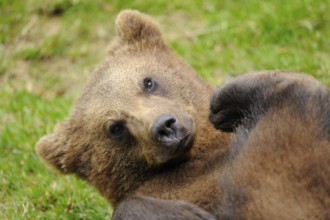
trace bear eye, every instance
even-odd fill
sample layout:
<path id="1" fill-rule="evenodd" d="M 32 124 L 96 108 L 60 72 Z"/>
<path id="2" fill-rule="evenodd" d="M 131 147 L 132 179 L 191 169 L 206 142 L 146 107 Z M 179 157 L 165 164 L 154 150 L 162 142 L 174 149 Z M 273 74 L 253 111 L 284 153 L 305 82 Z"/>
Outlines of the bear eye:
<path id="1" fill-rule="evenodd" d="M 125 128 L 124 124 L 120 122 L 117 122 L 109 126 L 109 134 L 113 137 L 119 137 L 124 133 L 125 129 Z"/>
<path id="2" fill-rule="evenodd" d="M 155 88 L 156 84 L 154 80 L 148 77 L 146 78 L 145 78 L 143 82 L 144 88 L 146 91 L 153 91 Z"/>

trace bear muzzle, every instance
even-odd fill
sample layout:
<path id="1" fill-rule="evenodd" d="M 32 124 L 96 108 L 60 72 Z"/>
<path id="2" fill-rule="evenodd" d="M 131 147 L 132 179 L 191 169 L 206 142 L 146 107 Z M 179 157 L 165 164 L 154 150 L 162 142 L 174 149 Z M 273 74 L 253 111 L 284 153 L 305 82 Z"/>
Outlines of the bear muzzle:
<path id="1" fill-rule="evenodd" d="M 176 153 L 183 153 L 188 151 L 192 146 L 193 138 L 192 125 L 192 121 L 188 119 L 184 120 L 181 123 L 178 118 L 171 114 L 163 114 L 158 117 L 156 121 L 153 125 L 151 129 L 151 133 L 154 140 L 164 146 L 168 148 L 171 152 Z"/>

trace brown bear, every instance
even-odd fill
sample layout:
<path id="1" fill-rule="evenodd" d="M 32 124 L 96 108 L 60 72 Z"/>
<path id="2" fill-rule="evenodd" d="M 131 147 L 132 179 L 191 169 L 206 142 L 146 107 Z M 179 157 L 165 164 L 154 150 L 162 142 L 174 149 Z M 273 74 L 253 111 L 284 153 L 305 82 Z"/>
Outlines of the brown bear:
<path id="1" fill-rule="evenodd" d="M 216 91 L 212 98 L 210 119 L 213 125 L 208 121 L 210 88 L 197 77 L 192 69 L 175 56 L 165 44 L 158 28 L 148 17 L 136 11 L 126 10 L 119 14 L 116 21 L 119 37 L 113 42 L 109 57 L 96 71 L 73 108 L 70 117 L 58 126 L 54 133 L 43 137 L 36 146 L 39 156 L 63 173 L 74 173 L 97 188 L 108 200 L 114 209 L 113 219 L 214 219 L 214 214 L 220 219 L 329 219 L 330 195 L 330 91 L 309 77 L 298 74 L 273 72 L 249 74 L 238 78 Z"/>
<path id="2" fill-rule="evenodd" d="M 330 91 L 311 77 L 302 74 L 274 72 L 260 72 L 246 75 L 239 77 L 215 92 L 211 102 L 211 112 L 210 119 L 216 128 L 225 131 L 236 131 L 235 139 L 230 146 L 227 163 L 220 178 L 221 204 L 217 214 L 218 219 L 263 219 L 272 220 L 313 219 L 326 220 L 330 219 Z"/>
<path id="3" fill-rule="evenodd" d="M 115 23 L 120 36 L 112 44 L 108 58 L 94 73 L 81 96 L 76 102 L 68 119 L 58 125 L 54 132 L 42 138 L 36 145 L 37 154 L 49 164 L 65 174 L 75 174 L 95 187 L 107 199 L 114 209 L 113 219 L 211 219 L 214 217 L 203 210 L 215 213 L 215 206 L 220 203 L 220 194 L 218 184 L 219 175 L 229 144 L 230 134 L 217 131 L 209 121 L 209 100 L 213 90 L 195 75 L 193 70 L 173 54 L 163 41 L 159 28 L 147 16 L 132 10 L 124 10 L 118 16 Z"/>

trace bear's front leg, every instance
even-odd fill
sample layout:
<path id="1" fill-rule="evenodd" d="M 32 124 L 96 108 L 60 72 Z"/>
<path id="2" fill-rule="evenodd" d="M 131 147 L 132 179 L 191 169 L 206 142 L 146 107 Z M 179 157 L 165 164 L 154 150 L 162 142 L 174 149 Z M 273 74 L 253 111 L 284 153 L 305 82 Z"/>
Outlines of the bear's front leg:
<path id="1" fill-rule="evenodd" d="M 282 106 L 289 106 L 298 108 L 303 108 L 309 98 L 314 94 L 315 88 L 321 88 L 320 83 L 311 77 L 303 74 L 284 72 L 261 72 L 243 75 L 233 80 L 221 88 L 216 90 L 211 99 L 211 105 L 210 120 L 217 129 L 227 132 L 234 132 L 239 127 L 244 127 L 244 129 L 250 130 L 263 115 L 271 108 L 279 108 Z"/>
<path id="2" fill-rule="evenodd" d="M 215 91 L 211 99 L 211 105 L 210 120 L 217 129 L 227 132 L 234 132 L 236 128 L 244 124 L 247 118 L 253 121 L 252 117 L 257 115 L 256 113 L 260 114 L 266 109 L 268 97 L 271 89 L 271 87 L 277 82 L 273 80 L 259 80 L 260 76 L 254 75 L 244 75 L 237 78 Z"/>
<path id="3" fill-rule="evenodd" d="M 163 200 L 146 197 L 135 196 L 126 199 L 120 203 L 114 212 L 112 218 L 114 220 L 134 220 L 138 219 L 155 220 L 213 220 L 217 219 L 214 216 L 198 207 L 188 202 L 177 200 Z"/>

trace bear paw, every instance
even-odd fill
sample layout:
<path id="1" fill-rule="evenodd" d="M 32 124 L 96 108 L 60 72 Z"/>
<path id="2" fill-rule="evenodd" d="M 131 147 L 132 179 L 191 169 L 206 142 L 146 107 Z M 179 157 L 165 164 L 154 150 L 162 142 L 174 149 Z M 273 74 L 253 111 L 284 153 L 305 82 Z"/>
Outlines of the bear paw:
<path id="1" fill-rule="evenodd" d="M 307 91 L 316 86 L 321 86 L 318 82 L 311 77 L 302 74 L 282 72 L 261 72 L 257 73 L 248 74 L 238 77 L 223 87 L 216 90 L 211 99 L 211 105 L 210 120 L 217 129 L 227 132 L 234 132 L 238 126 L 242 126 L 246 128 L 251 128 L 258 120 L 270 107 L 279 106 L 280 103 L 284 103 L 291 106 L 295 105 L 299 106 L 310 93 Z"/>

